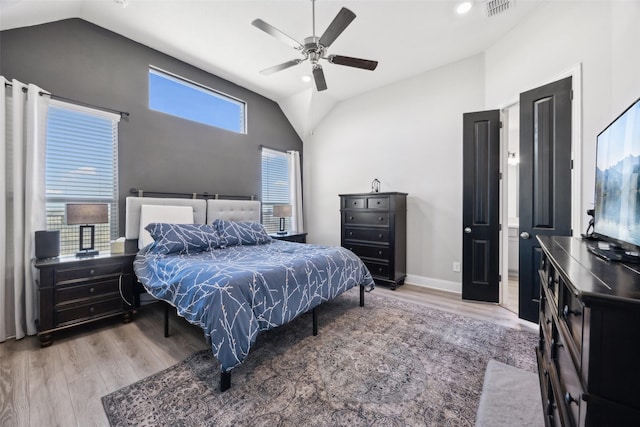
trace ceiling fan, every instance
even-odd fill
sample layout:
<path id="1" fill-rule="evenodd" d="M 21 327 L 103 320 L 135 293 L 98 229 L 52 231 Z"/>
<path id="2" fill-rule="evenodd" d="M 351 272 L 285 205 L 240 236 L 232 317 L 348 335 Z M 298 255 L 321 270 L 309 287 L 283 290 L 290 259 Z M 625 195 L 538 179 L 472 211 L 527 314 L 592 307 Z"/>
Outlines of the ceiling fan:
<path id="1" fill-rule="evenodd" d="M 278 65 L 264 69 L 259 72 L 265 76 L 297 65 L 304 61 L 309 60 L 312 65 L 312 71 L 317 91 L 327 90 L 327 86 L 322 68 L 319 62 L 320 59 L 326 60 L 330 63 L 374 71 L 378 64 L 377 61 L 356 58 L 331 54 L 327 55 L 327 49 L 356 17 L 354 13 L 348 9 L 343 7 L 330 24 L 321 37 L 316 37 L 315 28 L 315 0 L 312 0 L 312 19 L 313 35 L 304 39 L 304 45 L 264 21 L 256 18 L 251 24 L 255 27 L 280 40 L 301 52 L 302 58 L 294 59 Z"/>

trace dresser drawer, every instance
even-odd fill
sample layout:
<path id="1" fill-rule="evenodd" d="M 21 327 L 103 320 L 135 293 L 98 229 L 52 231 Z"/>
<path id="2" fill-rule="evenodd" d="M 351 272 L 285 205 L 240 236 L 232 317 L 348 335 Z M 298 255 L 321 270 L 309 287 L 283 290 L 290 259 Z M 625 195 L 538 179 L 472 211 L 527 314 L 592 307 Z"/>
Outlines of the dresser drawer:
<path id="1" fill-rule="evenodd" d="M 575 346 L 579 355 L 582 351 L 582 343 L 583 327 L 584 313 L 585 309 L 583 304 L 575 297 L 573 293 L 560 277 L 559 281 L 561 296 L 560 300 L 561 304 L 559 308 L 559 315 L 560 321 L 564 323 L 571 335 L 572 340 Z"/>
<path id="2" fill-rule="evenodd" d="M 364 225 L 387 226 L 389 225 L 389 214 L 386 212 L 370 212 L 344 212 L 344 224 L 351 225 Z"/>
<path id="3" fill-rule="evenodd" d="M 583 402 L 581 398 L 583 393 L 578 370 L 575 365 L 564 337 L 561 332 L 557 337 L 556 356 L 555 360 L 561 387 L 561 394 L 558 400 L 560 404 L 564 404 L 567 412 L 572 420 L 572 425 L 578 425 L 580 417 L 580 407 Z"/>
<path id="4" fill-rule="evenodd" d="M 119 295 L 110 299 L 93 301 L 89 304 L 75 305 L 69 305 L 68 308 L 60 309 L 56 310 L 57 327 L 59 327 L 79 322 L 79 321 L 91 319 L 100 316 L 119 313 L 123 313 L 123 302 Z"/>
<path id="5" fill-rule="evenodd" d="M 367 200 L 367 208 L 370 209 L 377 209 L 388 210 L 390 205 L 389 201 L 389 197 L 369 197 Z"/>
<path id="6" fill-rule="evenodd" d="M 377 277 L 388 279 L 389 277 L 389 265 L 384 263 L 379 263 L 368 261 L 364 261 L 364 263 L 374 278 Z"/>
<path id="7" fill-rule="evenodd" d="M 366 207 L 366 201 L 365 197 L 347 197 L 343 198 L 343 208 L 346 209 L 365 209 Z"/>
<path id="8" fill-rule="evenodd" d="M 123 263 L 105 263 L 100 265 L 75 267 L 63 268 L 56 268 L 54 272 L 54 284 L 58 284 L 78 280 L 84 280 L 96 277 L 121 274 L 125 272 L 124 269 L 125 267 Z"/>
<path id="9" fill-rule="evenodd" d="M 372 258 L 383 259 L 389 259 L 389 248 L 387 247 L 370 246 L 364 245 L 352 245 L 350 244 L 345 246 L 345 247 L 353 252 L 360 257 Z"/>
<path id="10" fill-rule="evenodd" d="M 93 281 L 79 285 L 60 287 L 55 289 L 55 298 L 56 304 L 64 304 L 78 300 L 111 294 L 118 294 L 121 276 L 117 276 L 117 277 L 104 280 Z"/>
<path id="11" fill-rule="evenodd" d="M 380 243 L 389 243 L 389 231 L 385 229 L 366 229 L 348 228 L 344 228 L 344 240 L 347 241 L 355 240 L 358 241 L 366 241 Z"/>

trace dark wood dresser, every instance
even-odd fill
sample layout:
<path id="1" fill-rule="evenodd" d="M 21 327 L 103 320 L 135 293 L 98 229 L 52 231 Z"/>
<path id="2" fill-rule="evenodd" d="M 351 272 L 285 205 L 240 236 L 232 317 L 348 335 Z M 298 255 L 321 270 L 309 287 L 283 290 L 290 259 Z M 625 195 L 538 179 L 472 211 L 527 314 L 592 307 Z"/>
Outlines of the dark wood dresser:
<path id="1" fill-rule="evenodd" d="M 136 254 L 116 254 L 102 253 L 96 256 L 81 258 L 74 256 L 64 256 L 36 261 L 35 265 L 40 271 L 40 278 L 38 282 L 39 305 L 38 335 L 43 347 L 52 344 L 52 332 L 112 316 L 123 315 L 124 321 L 129 321 L 133 306 L 133 285 L 136 280 L 133 270 L 133 261 Z"/>
<path id="2" fill-rule="evenodd" d="M 588 247 L 596 243 L 569 237 L 537 236 L 542 248 L 540 264 L 540 338 L 537 353 L 539 374 L 546 426 L 640 426 L 640 264 L 622 264 L 609 262 L 597 257 L 588 251 Z"/>
<path id="3" fill-rule="evenodd" d="M 341 194 L 341 245 L 352 251 L 361 258 L 371 273 L 376 282 L 390 285 L 392 290 L 404 283 L 406 275 L 406 193 L 393 192 L 381 193 Z"/>

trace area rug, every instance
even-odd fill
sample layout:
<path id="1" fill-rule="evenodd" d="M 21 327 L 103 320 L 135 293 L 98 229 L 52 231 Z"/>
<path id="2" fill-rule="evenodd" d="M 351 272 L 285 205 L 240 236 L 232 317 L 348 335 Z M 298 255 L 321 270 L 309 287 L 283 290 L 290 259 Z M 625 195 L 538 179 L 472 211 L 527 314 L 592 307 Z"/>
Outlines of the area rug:
<path id="1" fill-rule="evenodd" d="M 459 315 L 397 300 L 383 295 L 367 294 L 365 307 L 358 307 L 358 290 L 354 289 L 318 308 L 319 335 L 311 335 L 311 317 L 309 313 L 284 326 L 261 334 L 244 363 L 232 372 L 232 388 L 223 393 L 219 392 L 219 365 L 208 350 L 198 352 L 174 366 L 103 397 L 103 405 L 111 426 L 301 426 L 359 426 L 474 426 L 486 366 L 491 359 L 535 373 L 535 348 L 537 333 L 517 330 Z"/>

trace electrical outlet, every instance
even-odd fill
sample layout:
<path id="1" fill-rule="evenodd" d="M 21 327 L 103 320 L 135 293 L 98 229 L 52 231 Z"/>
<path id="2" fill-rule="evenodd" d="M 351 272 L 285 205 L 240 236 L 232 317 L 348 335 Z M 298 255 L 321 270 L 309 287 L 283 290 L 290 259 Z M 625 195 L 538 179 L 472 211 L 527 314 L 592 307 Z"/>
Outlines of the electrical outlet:
<path id="1" fill-rule="evenodd" d="M 453 262 L 453 266 L 452 268 L 454 272 L 460 272 L 461 270 L 461 266 L 460 262 Z"/>

